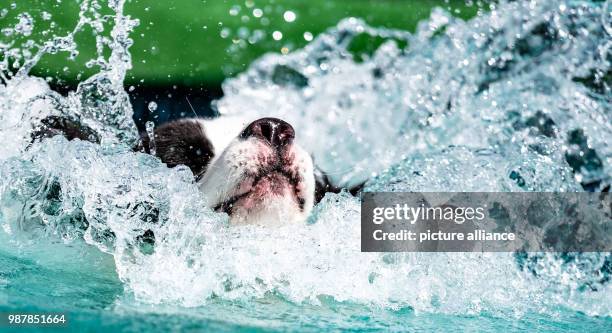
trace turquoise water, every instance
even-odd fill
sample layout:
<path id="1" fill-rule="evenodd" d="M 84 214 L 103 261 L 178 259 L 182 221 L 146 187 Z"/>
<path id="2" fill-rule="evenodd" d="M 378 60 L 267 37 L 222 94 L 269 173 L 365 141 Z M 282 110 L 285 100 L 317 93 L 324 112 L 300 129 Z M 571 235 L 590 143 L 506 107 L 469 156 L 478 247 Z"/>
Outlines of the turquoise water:
<path id="1" fill-rule="evenodd" d="M 271 229 L 253 226 L 227 227 L 227 216 L 208 210 L 188 168 L 168 168 L 153 156 L 135 153 L 128 148 L 136 136 L 131 107 L 123 81 L 131 66 L 130 34 L 137 21 L 123 15 L 123 0 L 108 2 L 115 20 L 83 20 L 78 27 L 106 27 L 112 38 L 99 40 L 112 53 L 93 62 L 101 71 L 80 83 L 76 90 L 60 96 L 43 80 L 27 73 L 44 53 L 78 51 L 72 37 L 51 41 L 37 52 L 26 52 L 17 73 L 3 72 L 0 94 L 0 312 L 67 311 L 69 326 L 58 330 L 87 331 L 460 331 L 607 332 L 612 330 L 612 293 L 610 253 L 586 253 L 568 258 L 557 254 L 518 258 L 511 253 L 360 253 L 360 199 L 347 193 L 331 194 L 316 206 L 308 223 Z M 245 73 L 224 82 L 224 97 L 214 105 L 222 115 L 278 116 L 291 122 L 315 160 L 339 185 L 366 182 L 369 191 L 542 191 L 608 191 L 612 182 L 612 114 L 610 84 L 612 18 L 609 1 L 501 2 L 466 22 L 439 8 L 412 33 L 368 26 L 357 18 L 348 18 L 313 40 L 308 46 L 285 55 L 269 54 L 252 64 Z M 70 115 L 86 123 L 104 140 L 99 144 L 55 138 L 29 145 L 34 124 L 46 115 Z M 351 40 L 363 34 L 386 41 L 372 54 L 355 59 L 350 51 Z M 153 251 L 140 241 L 143 230 L 152 230 L 157 238 Z M 30 23 L 26 17 L 13 33 L 25 33 Z M 84 13 L 95 13 L 97 9 L 84 7 Z"/>
<path id="2" fill-rule="evenodd" d="M 4 235 L 4 242 L 0 254 L 0 312 L 47 312 L 60 311 L 68 314 L 68 326 L 57 328 L 28 328 L 27 331 L 53 332 L 114 331 L 195 331 L 234 332 L 268 332 L 291 331 L 311 332 L 330 331 L 406 331 L 410 332 L 433 331 L 457 332 L 486 331 L 574 332 L 578 331 L 607 332 L 612 326 L 612 318 L 608 316 L 590 316 L 582 312 L 561 307 L 541 313 L 529 311 L 523 313 L 519 307 L 516 313 L 497 314 L 481 312 L 458 314 L 432 313 L 416 311 L 410 306 L 392 309 L 349 302 L 339 302 L 325 296 L 318 297 L 320 304 L 298 303 L 290 302 L 280 295 L 269 294 L 264 297 L 250 300 L 228 300 L 213 298 L 201 306 L 185 307 L 178 304 L 148 304 L 137 301 L 118 277 L 112 256 L 101 252 L 96 248 L 81 242 L 75 242 L 68 246 L 60 242 L 43 240 L 25 241 L 17 248 L 12 249 Z M 418 288 L 418 285 L 401 285 L 394 288 Z M 9 329 L 2 327 L 0 331 L 24 331 L 24 329 Z M 517 289 L 511 292 L 521 295 L 524 291 Z"/>
<path id="3" fill-rule="evenodd" d="M 111 257 L 98 254 L 96 249 L 74 252 L 74 269 L 43 265 L 35 259 L 24 259 L 2 252 L 0 256 L 0 312 L 29 312 L 61 310 L 68 313 L 69 323 L 65 328 L 42 328 L 37 330 L 46 332 L 61 331 L 189 331 L 206 330 L 218 332 L 333 331 L 379 331 L 383 330 L 416 332 L 423 331 L 499 331 L 564 332 L 586 331 L 591 332 L 607 332 L 612 326 L 612 319 L 608 317 L 591 317 L 579 312 L 561 309 L 554 318 L 545 314 L 529 313 L 518 318 L 502 318 L 489 314 L 461 315 L 418 313 L 409 307 L 396 310 L 377 308 L 351 303 L 344 303 L 322 298 L 322 305 L 295 304 L 273 295 L 250 301 L 213 300 L 204 306 L 189 308 L 170 305 L 149 305 L 136 302 L 124 289 L 114 270 Z"/>

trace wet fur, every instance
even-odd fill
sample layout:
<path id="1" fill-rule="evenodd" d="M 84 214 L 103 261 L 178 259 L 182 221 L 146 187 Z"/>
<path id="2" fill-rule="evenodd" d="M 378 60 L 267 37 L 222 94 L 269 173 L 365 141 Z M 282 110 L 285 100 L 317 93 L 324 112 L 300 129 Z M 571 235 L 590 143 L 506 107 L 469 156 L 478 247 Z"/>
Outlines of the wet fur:
<path id="1" fill-rule="evenodd" d="M 331 184 L 325 174 L 316 170 L 309 155 L 297 144 L 284 145 L 273 147 L 260 140 L 250 136 L 245 125 L 230 119 L 217 123 L 213 120 L 194 119 L 177 120 L 157 127 L 154 131 L 155 155 L 170 167 L 184 165 L 190 168 L 203 194 L 206 203 L 210 208 L 228 213 L 235 223 L 244 224 L 250 221 L 272 219 L 280 223 L 303 221 L 307 218 L 314 204 L 321 200 L 326 192 L 338 192 L 342 189 Z M 48 117 L 43 120 L 40 127 L 32 133 L 32 142 L 61 134 L 69 140 L 80 139 L 98 143 L 99 139 L 94 131 L 75 120 L 56 117 Z M 151 153 L 151 141 L 147 133 L 142 133 L 140 142 L 133 150 L 145 153 Z M 220 133 L 234 136 L 233 140 L 221 140 Z M 360 186 L 349 190 L 354 194 L 359 190 Z M 242 131 L 242 133 L 228 134 L 233 131 Z"/>
<path id="2" fill-rule="evenodd" d="M 215 154 L 213 145 L 205 134 L 204 129 L 201 123 L 197 121 L 186 120 L 168 123 L 161 125 L 154 130 L 154 136 L 155 154 L 169 167 L 174 167 L 178 165 L 184 165 L 190 168 L 196 178 L 199 179 L 205 172 L 210 161 Z M 141 134 L 141 140 L 136 150 L 150 154 L 151 142 L 148 134 L 145 132 Z"/>

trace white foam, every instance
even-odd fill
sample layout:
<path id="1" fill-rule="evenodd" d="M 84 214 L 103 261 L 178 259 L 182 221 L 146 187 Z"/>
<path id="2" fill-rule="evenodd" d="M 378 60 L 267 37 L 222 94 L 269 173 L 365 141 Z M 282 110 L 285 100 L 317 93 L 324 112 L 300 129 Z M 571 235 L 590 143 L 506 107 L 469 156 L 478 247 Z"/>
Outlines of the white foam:
<path id="1" fill-rule="evenodd" d="M 0 209 L 3 232 L 13 236 L 58 237 L 68 243 L 80 238 L 113 256 L 119 277 L 138 301 L 198 306 L 213 298 L 250 299 L 273 293 L 295 302 L 317 303 L 323 297 L 389 308 L 410 306 L 419 311 L 467 314 L 484 312 L 514 317 L 529 311 L 555 313 L 561 305 L 593 315 L 612 316 L 610 283 L 596 291 L 582 290 L 584 271 L 562 266 L 558 257 L 547 258 L 543 279 L 520 270 L 513 254 L 495 253 L 384 254 L 359 252 L 359 200 L 347 194 L 329 194 L 316 208 L 309 224 L 273 228 L 247 227 L 228 228 L 227 216 L 207 210 L 187 167 L 169 169 L 152 156 L 131 152 L 125 144 L 135 137 L 129 101 L 120 83 L 130 63 L 124 38 L 116 38 L 111 59 L 98 63 L 103 69 L 66 98 L 56 95 L 40 79 L 19 77 L 0 87 L 0 105 L 4 106 L 0 126 Z M 576 82 L 576 78 L 609 71 L 609 63 L 591 50 L 603 50 L 609 37 L 601 23 L 601 6 L 568 3 L 564 13 L 555 5 L 514 2 L 498 4 L 499 8 L 465 23 L 438 9 L 414 33 L 372 28 L 355 19 L 345 20 L 304 48 L 287 56 L 269 55 L 252 65 L 248 71 L 224 85 L 225 97 L 217 105 L 223 114 L 282 117 L 291 122 L 317 162 L 337 183 L 352 184 L 380 174 L 367 184 L 370 190 L 513 190 L 579 190 L 578 182 L 598 182 L 599 190 L 610 180 L 610 110 L 606 92 Z M 24 151 L 35 118 L 48 112 L 77 116 L 105 137 L 103 145 L 53 138 Z M 409 41 L 406 50 L 389 41 L 362 62 L 355 62 L 347 50 L 351 38 L 362 33 Z M 113 36 L 128 38 L 130 23 L 119 11 L 122 2 L 113 2 L 118 13 Z M 139 239 L 148 229 L 154 232 L 156 245 L 152 254 Z M 574 179 L 565 155 L 575 153 L 579 157 Z M 572 130 L 581 129 L 588 139 L 569 144 Z M 538 28 L 541 24 L 560 37 L 551 39 Z M 602 256 L 594 258 L 588 269 L 601 267 Z M 42 103 L 40 109 L 29 108 L 33 100 Z M 588 156 L 591 147 L 598 157 Z"/>

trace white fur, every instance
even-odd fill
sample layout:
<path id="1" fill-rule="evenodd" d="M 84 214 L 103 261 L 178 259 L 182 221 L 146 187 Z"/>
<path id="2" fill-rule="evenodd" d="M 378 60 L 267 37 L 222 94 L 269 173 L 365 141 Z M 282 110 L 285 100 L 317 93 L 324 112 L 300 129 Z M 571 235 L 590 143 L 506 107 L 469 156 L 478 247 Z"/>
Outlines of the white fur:
<path id="1" fill-rule="evenodd" d="M 312 159 L 309 154 L 295 142 L 289 145 L 285 154 L 290 165 L 284 162 L 282 166 L 288 172 L 300 179 L 296 188 L 299 197 L 304 200 L 303 209 L 299 206 L 292 186 L 277 186 L 275 191 L 267 191 L 266 174 L 258 185 L 254 185 L 252 181 L 274 162 L 276 157 L 275 150 L 264 142 L 255 138 L 241 139 L 239 135 L 252 119 L 223 116 L 212 120 L 200 120 L 206 135 L 213 144 L 215 155 L 198 184 L 208 207 L 214 208 L 230 198 L 246 193 L 252 193 L 257 195 L 247 194 L 246 199 L 236 202 L 232 209 L 230 220 L 232 224 L 254 224 L 272 226 L 305 221 L 314 205 L 314 194 L 315 184 Z M 270 181 L 272 185 L 284 184 L 282 176 L 280 182 Z"/>

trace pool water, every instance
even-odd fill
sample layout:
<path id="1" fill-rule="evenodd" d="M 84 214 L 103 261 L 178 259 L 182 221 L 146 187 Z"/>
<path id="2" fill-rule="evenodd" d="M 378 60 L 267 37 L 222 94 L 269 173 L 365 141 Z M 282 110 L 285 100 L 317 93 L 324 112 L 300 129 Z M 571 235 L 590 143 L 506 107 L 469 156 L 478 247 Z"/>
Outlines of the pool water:
<path id="1" fill-rule="evenodd" d="M 347 193 L 329 194 L 315 208 L 307 224 L 268 229 L 255 226 L 229 227 L 226 215 L 207 209 L 187 167 L 168 168 L 154 157 L 129 150 L 137 137 L 128 93 L 122 83 L 131 66 L 130 34 L 138 21 L 123 14 L 123 0 L 109 2 L 114 20 L 88 19 L 97 9 L 85 6 L 77 30 L 87 26 L 105 26 L 111 37 L 100 41 L 109 51 L 91 64 L 100 68 L 99 73 L 82 81 L 76 90 L 60 96 L 43 80 L 27 73 L 46 52 L 73 52 L 79 48 L 72 35 L 52 40 L 34 52 L 24 52 L 17 72 L 3 71 L 0 89 L 0 222 L 0 312 L 67 311 L 70 324 L 57 330 L 87 331 L 200 331 L 524 331 L 610 331 L 612 324 L 611 254 L 584 253 L 569 257 L 559 253 L 519 255 L 505 253 L 360 253 L 360 199 Z M 252 64 L 246 72 L 223 83 L 224 97 L 213 104 L 222 115 L 243 114 L 280 117 L 295 125 L 298 136 L 318 164 L 337 184 L 352 185 L 366 181 L 365 191 L 609 191 L 612 175 L 610 72 L 612 20 L 609 1 L 499 2 L 466 22 L 439 8 L 413 32 L 371 27 L 357 18 L 346 18 L 303 48 L 287 55 L 269 54 Z M 34 124 L 47 115 L 75 116 L 94 130 L 101 144 L 56 138 L 29 145 Z M 351 41 L 362 36 L 382 39 L 386 42 L 370 54 L 354 54 Z M 144 230 L 153 230 L 157 240 L 153 249 L 141 241 Z M 25 21 L 14 33 L 24 33 Z"/>
<path id="2" fill-rule="evenodd" d="M 612 320 L 609 316 L 599 317 L 565 309 L 561 309 L 553 315 L 546 313 L 519 313 L 501 316 L 492 313 L 478 312 L 459 314 L 420 312 L 408 307 L 391 309 L 347 302 L 338 302 L 323 296 L 319 298 L 320 304 L 293 303 L 278 295 L 269 294 L 262 298 L 250 300 L 235 300 L 213 299 L 198 307 L 185 307 L 175 304 L 148 304 L 139 302 L 124 288 L 113 267 L 112 257 L 84 244 L 76 245 L 67 250 L 64 245 L 34 244 L 16 254 L 9 254 L 2 250 L 0 256 L 0 267 L 2 295 L 0 299 L 2 312 L 13 312 L 63 311 L 67 313 L 69 325 L 59 328 L 40 328 L 39 331 L 165 331 L 206 330 L 222 332 L 263 331 L 308 331 L 317 332 L 322 330 L 375 331 L 381 330 L 400 331 L 509 331 L 570 332 L 579 331 L 604 332 L 609 330 Z M 28 255 L 29 250 L 39 253 L 41 245 L 51 255 L 44 258 L 39 255 Z M 417 286 L 397 286 L 403 288 L 417 288 Z M 72 258 L 65 264 L 66 255 Z M 519 295 L 522 290 L 514 290 Z"/>

